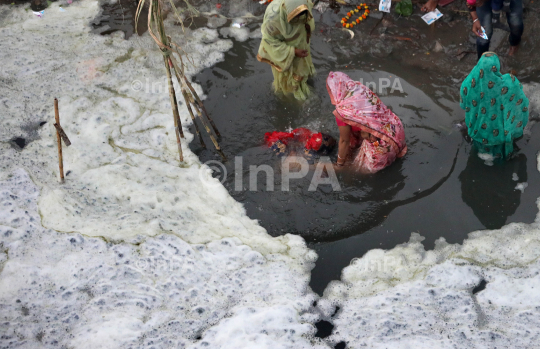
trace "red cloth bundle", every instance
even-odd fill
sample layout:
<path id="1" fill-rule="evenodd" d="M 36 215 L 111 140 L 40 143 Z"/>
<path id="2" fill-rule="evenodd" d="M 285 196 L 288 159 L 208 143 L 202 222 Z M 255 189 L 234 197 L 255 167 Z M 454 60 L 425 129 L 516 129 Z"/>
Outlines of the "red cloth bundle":
<path id="1" fill-rule="evenodd" d="M 328 143 L 330 136 L 320 133 L 314 133 L 310 130 L 306 128 L 298 128 L 288 132 L 281 132 L 277 131 L 265 133 L 264 139 L 267 146 L 270 147 L 278 140 L 287 146 L 288 140 L 293 140 L 293 141 L 303 145 L 305 149 L 309 150 L 313 150 L 318 152 L 325 143 L 327 147 L 333 148 L 335 141 Z"/>
<path id="2" fill-rule="evenodd" d="M 277 131 L 269 132 L 265 133 L 264 139 L 268 147 L 272 146 L 276 141 L 280 140 L 282 143 L 287 144 L 287 140 L 292 138 L 296 141 L 303 144 L 307 142 L 312 136 L 313 132 L 308 129 L 304 128 L 298 128 L 288 132 L 281 132 Z"/>
<path id="3" fill-rule="evenodd" d="M 310 130 L 305 128 L 298 128 L 288 132 L 281 132 L 277 131 L 265 133 L 264 139 L 268 147 L 278 154 L 278 156 L 284 156 L 288 141 L 293 141 L 293 147 L 303 145 L 304 151 L 312 157 L 317 153 L 325 155 L 329 154 L 334 148 L 336 143 L 335 139 L 329 135 L 321 133 L 314 133 Z"/>
<path id="4" fill-rule="evenodd" d="M 312 134 L 305 144 L 305 148 L 309 150 L 310 149 L 317 151 L 321 148 L 323 137 L 321 133 L 314 133 L 316 134 Z"/>
<path id="5" fill-rule="evenodd" d="M 311 130 L 304 128 L 296 128 L 291 132 L 294 136 L 296 141 L 301 142 L 299 143 L 304 143 L 310 138 L 313 133 Z"/>
<path id="6" fill-rule="evenodd" d="M 280 140 L 282 143 L 287 144 L 287 139 L 290 139 L 294 137 L 293 133 L 274 131 L 273 132 L 269 132 L 265 133 L 264 138 L 265 142 L 268 147 L 271 147 L 276 141 Z"/>

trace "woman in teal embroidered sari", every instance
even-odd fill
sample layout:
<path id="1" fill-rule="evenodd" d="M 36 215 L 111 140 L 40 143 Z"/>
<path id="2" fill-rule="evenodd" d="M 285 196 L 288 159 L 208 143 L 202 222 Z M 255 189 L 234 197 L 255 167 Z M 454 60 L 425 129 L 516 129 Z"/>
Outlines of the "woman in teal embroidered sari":
<path id="1" fill-rule="evenodd" d="M 462 84 L 461 89 L 461 108 L 465 110 L 466 114 L 465 120 L 469 135 L 473 140 L 480 153 L 489 154 L 494 157 L 509 158 L 513 151 L 513 141 L 523 135 L 523 130 L 529 120 L 529 101 L 523 91 L 521 83 L 512 74 L 500 74 L 500 62 L 498 56 L 492 52 L 486 52 L 480 59 L 475 67 Z"/>

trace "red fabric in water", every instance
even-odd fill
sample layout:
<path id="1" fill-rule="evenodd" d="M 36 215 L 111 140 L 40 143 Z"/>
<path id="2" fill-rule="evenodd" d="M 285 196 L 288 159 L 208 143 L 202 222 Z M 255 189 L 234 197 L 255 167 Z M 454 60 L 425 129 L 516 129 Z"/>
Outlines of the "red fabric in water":
<path id="1" fill-rule="evenodd" d="M 304 128 L 297 128 L 292 131 L 292 134 L 294 134 L 295 138 L 298 142 L 304 143 L 310 138 L 313 133 L 311 130 Z"/>
<path id="2" fill-rule="evenodd" d="M 280 140 L 282 143 L 287 144 L 287 139 L 293 138 L 294 137 L 293 133 L 273 131 L 275 132 L 267 132 L 264 137 L 266 145 L 270 148 L 276 141 Z"/>
<path id="3" fill-rule="evenodd" d="M 305 144 L 305 148 L 309 150 L 310 149 L 317 151 L 319 150 L 322 144 L 322 135 L 321 133 L 318 133 L 314 134 L 309 138 Z"/>
<path id="4" fill-rule="evenodd" d="M 306 149 L 312 149 L 318 151 L 322 144 L 322 133 L 314 133 L 310 130 L 306 128 L 298 128 L 288 132 L 282 132 L 276 131 L 265 133 L 264 139 L 267 146 L 270 147 L 278 140 L 287 145 L 287 141 L 294 138 L 294 140 L 300 143 L 304 144 Z"/>

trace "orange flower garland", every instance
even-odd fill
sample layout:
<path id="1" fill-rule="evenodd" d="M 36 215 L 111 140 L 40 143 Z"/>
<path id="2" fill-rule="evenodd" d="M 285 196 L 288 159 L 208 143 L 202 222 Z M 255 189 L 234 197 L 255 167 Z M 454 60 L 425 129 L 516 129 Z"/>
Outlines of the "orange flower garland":
<path id="1" fill-rule="evenodd" d="M 359 24 L 359 23 L 367 18 L 370 12 L 368 8 L 367 4 L 363 3 L 359 5 L 358 4 L 357 8 L 347 13 L 347 15 L 343 18 L 342 18 L 341 22 L 344 28 L 353 28 L 354 26 Z M 348 23 L 348 21 L 355 13 L 359 13 L 363 7 L 364 13 L 350 23 Z"/>

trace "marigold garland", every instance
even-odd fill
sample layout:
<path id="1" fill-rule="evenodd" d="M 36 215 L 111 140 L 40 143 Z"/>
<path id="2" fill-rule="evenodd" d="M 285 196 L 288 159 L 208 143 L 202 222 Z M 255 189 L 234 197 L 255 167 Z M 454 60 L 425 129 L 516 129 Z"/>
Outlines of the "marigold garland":
<path id="1" fill-rule="evenodd" d="M 361 4 L 357 6 L 357 8 L 353 10 L 348 12 L 346 16 L 342 18 L 341 22 L 344 28 L 353 28 L 354 26 L 359 24 L 359 23 L 367 18 L 370 12 L 370 11 L 366 3 L 361 3 Z M 362 9 L 363 8 L 364 9 L 364 13 L 350 23 L 347 23 L 349 19 L 353 18 L 352 17 L 355 13 L 359 13 Z"/>

